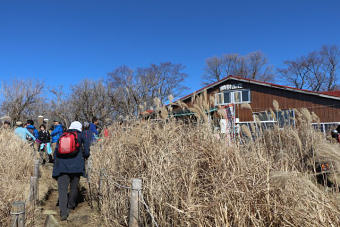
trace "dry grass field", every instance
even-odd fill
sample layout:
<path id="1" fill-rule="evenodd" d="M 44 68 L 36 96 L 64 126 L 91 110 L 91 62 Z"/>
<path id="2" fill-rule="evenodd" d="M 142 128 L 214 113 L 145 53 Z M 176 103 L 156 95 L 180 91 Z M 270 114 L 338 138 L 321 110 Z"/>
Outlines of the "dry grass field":
<path id="1" fill-rule="evenodd" d="M 193 126 L 172 120 L 165 122 L 138 121 L 123 125 L 114 125 L 111 129 L 111 136 L 92 150 L 91 194 L 94 204 L 98 204 L 105 226 L 126 226 L 128 221 L 128 190 L 117 187 L 114 182 L 124 185 L 130 185 L 130 179 L 135 177 L 143 179 L 143 196 L 159 226 L 340 226 L 340 210 L 335 172 L 339 171 L 340 166 L 339 145 L 330 143 L 310 126 L 313 116 L 308 111 L 302 110 L 298 114 L 297 128 L 280 129 L 276 127 L 271 131 L 261 133 L 253 140 L 246 139 L 237 144 L 227 145 L 224 139 L 219 139 L 205 123 Z M 332 188 L 318 184 L 314 166 L 327 161 L 332 168 L 328 178 L 336 185 Z M 151 226 L 151 219 L 142 206 L 142 226 Z M 99 189 L 100 169 L 105 176 Z M 249 129 L 243 128 L 245 134 L 250 136 Z"/>
<path id="2" fill-rule="evenodd" d="M 241 129 L 245 136 L 236 143 L 228 143 L 212 130 L 211 126 L 204 121 L 198 124 L 185 124 L 173 119 L 157 121 L 134 121 L 124 124 L 113 124 L 110 129 L 110 137 L 98 143 L 92 148 L 90 184 L 87 190 L 93 208 L 101 211 L 97 221 L 105 226 L 128 226 L 129 190 L 117 187 L 118 184 L 130 186 L 130 178 L 141 178 L 143 182 L 143 197 L 159 226 L 340 226 L 340 205 L 337 173 L 340 169 L 339 145 L 331 143 L 309 125 L 316 117 L 305 110 L 299 110 L 297 116 L 296 127 L 280 129 L 276 126 L 270 131 L 252 130 L 259 132 L 254 136 L 246 126 Z M 0 216 L 0 221 L 3 226 L 8 225 L 11 204 L 14 200 L 26 200 L 33 163 L 31 148 L 8 131 L 0 131 Z M 319 163 L 328 163 L 331 169 L 326 173 L 331 187 L 322 185 L 322 175 L 317 170 Z M 144 206 L 141 204 L 141 226 L 153 226 L 152 221 Z M 27 213 L 27 224 L 31 223 L 32 213 Z"/>
<path id="3" fill-rule="evenodd" d="M 9 226 L 9 222 L 11 206 L 14 201 L 24 201 L 27 199 L 29 190 L 30 178 L 32 174 L 33 168 L 33 151 L 31 147 L 26 143 L 17 138 L 12 131 L 4 130 L 0 130 L 0 202 L 0 226 Z M 28 220 L 31 218 L 32 213 L 28 210 L 26 215 Z"/>

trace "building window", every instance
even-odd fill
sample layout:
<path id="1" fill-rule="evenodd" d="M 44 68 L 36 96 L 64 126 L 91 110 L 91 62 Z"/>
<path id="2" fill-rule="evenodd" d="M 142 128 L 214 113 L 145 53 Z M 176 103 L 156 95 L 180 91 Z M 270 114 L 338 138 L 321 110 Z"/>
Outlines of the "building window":
<path id="1" fill-rule="evenodd" d="M 230 103 L 231 101 L 231 92 L 224 92 L 224 102 L 222 103 Z"/>
<path id="2" fill-rule="evenodd" d="M 250 91 L 248 90 L 243 90 L 242 93 L 242 101 L 245 102 L 250 102 Z"/>
<path id="3" fill-rule="evenodd" d="M 235 91 L 234 93 L 233 91 L 234 99 L 234 103 L 242 103 L 242 100 L 241 91 Z"/>
<path id="4" fill-rule="evenodd" d="M 273 114 L 269 111 L 264 111 L 262 112 L 257 112 L 253 113 L 254 119 L 256 121 L 270 121 L 274 122 L 275 121 L 274 118 Z"/>
<path id="5" fill-rule="evenodd" d="M 280 128 L 284 128 L 283 127 L 288 125 L 295 126 L 295 115 L 294 110 L 280 110 L 278 111 L 272 112 L 268 111 L 258 112 L 253 113 L 254 119 L 255 121 L 266 122 L 273 122 L 277 123 Z"/>
<path id="6" fill-rule="evenodd" d="M 215 94 L 215 104 L 218 105 L 225 105 L 233 103 L 236 104 L 245 103 L 249 103 L 250 101 L 250 90 L 236 90 L 234 91 L 226 91 L 219 93 Z"/>

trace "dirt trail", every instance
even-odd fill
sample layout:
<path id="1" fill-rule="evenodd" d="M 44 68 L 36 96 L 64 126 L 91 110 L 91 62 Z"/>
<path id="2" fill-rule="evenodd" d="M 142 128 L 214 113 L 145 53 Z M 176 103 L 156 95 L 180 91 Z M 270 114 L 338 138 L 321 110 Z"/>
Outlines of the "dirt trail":
<path id="1" fill-rule="evenodd" d="M 41 172 L 41 177 L 39 181 L 39 200 L 40 200 L 37 212 L 37 217 L 35 221 L 35 226 L 44 226 L 45 221 L 48 215 L 48 214 L 52 214 L 56 221 L 58 222 L 59 226 L 67 227 L 88 226 L 90 227 L 95 226 L 101 226 L 100 222 L 98 218 L 98 214 L 96 210 L 91 208 L 88 201 L 86 200 L 87 186 L 87 182 L 85 178 L 81 178 L 80 183 L 80 196 L 78 201 L 78 205 L 75 210 L 71 210 L 67 221 L 60 221 L 59 208 L 57 205 L 58 195 L 57 186 L 57 182 L 51 178 L 52 169 L 52 165 L 45 165 L 40 168 Z"/>

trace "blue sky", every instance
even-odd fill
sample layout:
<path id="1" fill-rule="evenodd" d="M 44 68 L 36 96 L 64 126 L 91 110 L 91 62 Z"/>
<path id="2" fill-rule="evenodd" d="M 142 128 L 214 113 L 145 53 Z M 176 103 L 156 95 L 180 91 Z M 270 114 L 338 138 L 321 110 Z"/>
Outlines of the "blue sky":
<path id="1" fill-rule="evenodd" d="M 85 78 L 104 78 L 106 74 L 118 66 L 124 64 L 135 67 L 168 61 L 184 64 L 189 75 L 185 85 L 191 88 L 188 92 L 200 88 L 205 58 L 224 53 L 237 53 L 244 54 L 258 50 L 263 51 L 274 66 L 280 66 L 284 60 L 292 59 L 319 48 L 324 44 L 335 44 L 340 46 L 340 0 L 267 0 L 209 1 L 173 0 L 169 1 L 155 0 L 93 1 L 83 0 L 8 1 L 2 0 L 0 4 L 0 81 L 14 78 L 37 78 L 46 82 L 48 86 L 60 85 L 69 86 Z"/>

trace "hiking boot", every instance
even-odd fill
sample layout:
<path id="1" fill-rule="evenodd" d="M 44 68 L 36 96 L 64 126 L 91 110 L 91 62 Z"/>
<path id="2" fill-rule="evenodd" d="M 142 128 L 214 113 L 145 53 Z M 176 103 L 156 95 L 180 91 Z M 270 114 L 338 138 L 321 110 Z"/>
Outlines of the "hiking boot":
<path id="1" fill-rule="evenodd" d="M 66 221 L 69 215 L 69 210 L 68 208 L 65 214 L 61 214 L 61 221 Z"/>
<path id="2" fill-rule="evenodd" d="M 61 216 L 61 221 L 66 221 L 69 215 L 68 214 L 66 215 Z"/>

